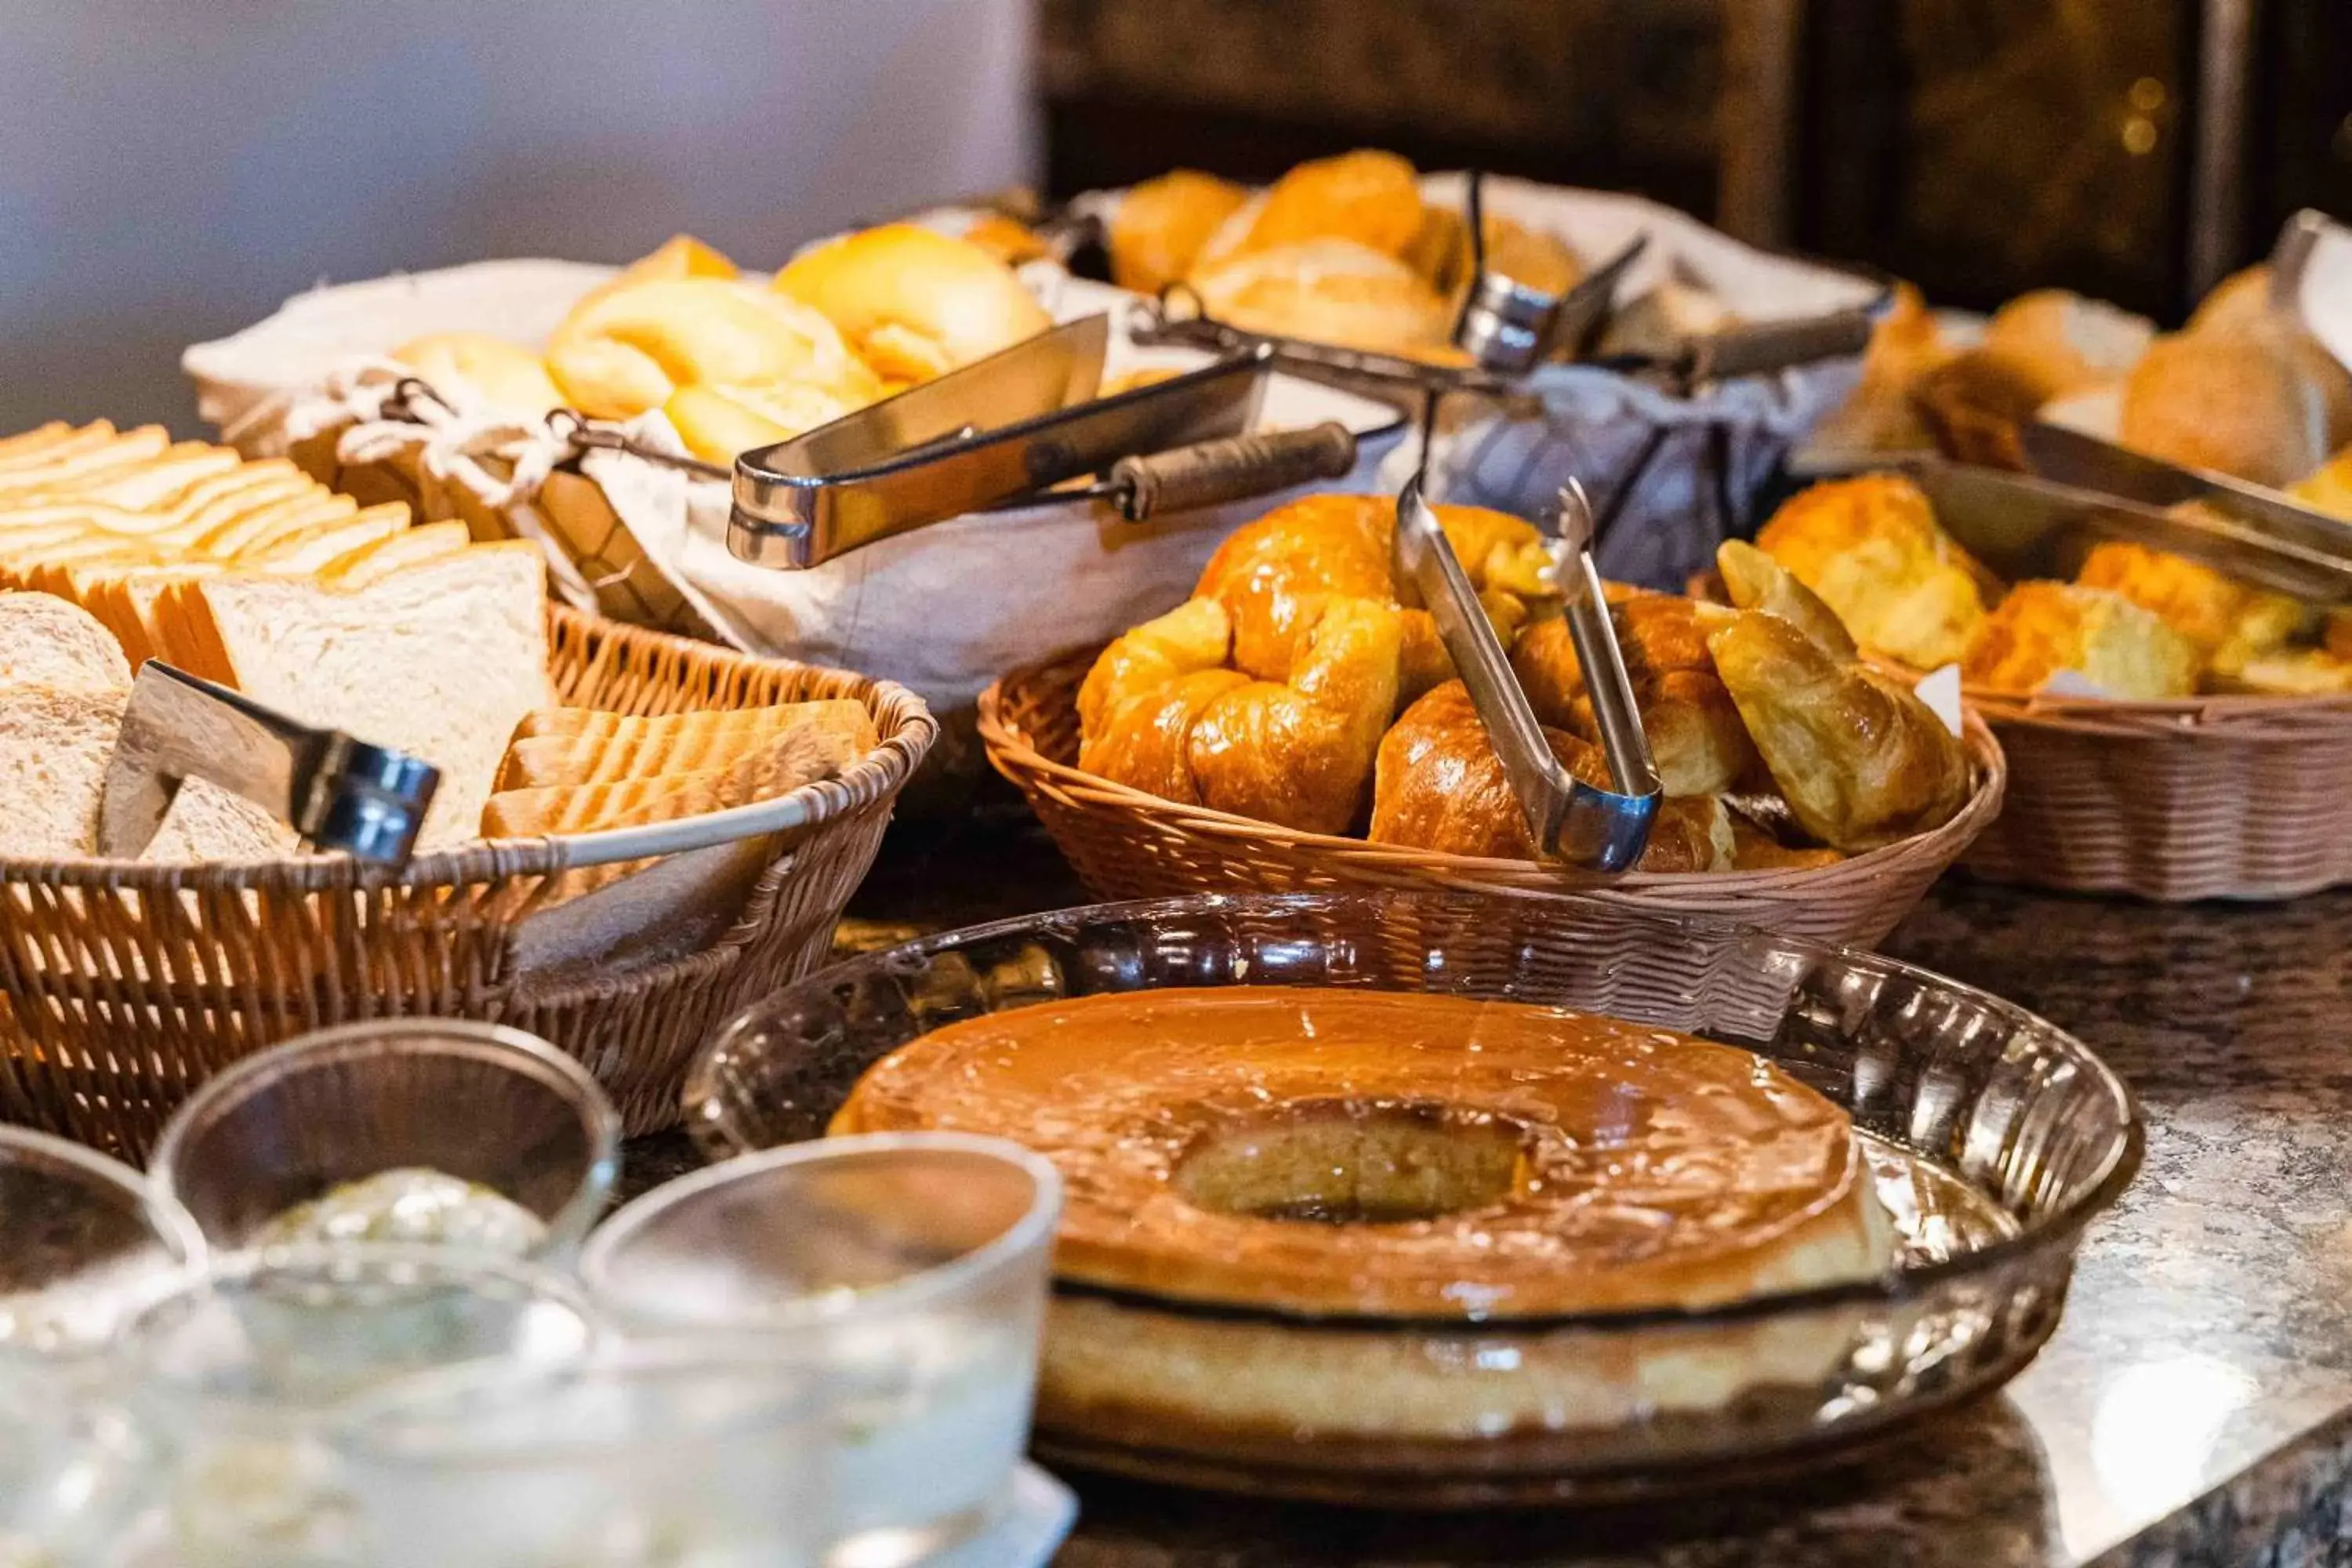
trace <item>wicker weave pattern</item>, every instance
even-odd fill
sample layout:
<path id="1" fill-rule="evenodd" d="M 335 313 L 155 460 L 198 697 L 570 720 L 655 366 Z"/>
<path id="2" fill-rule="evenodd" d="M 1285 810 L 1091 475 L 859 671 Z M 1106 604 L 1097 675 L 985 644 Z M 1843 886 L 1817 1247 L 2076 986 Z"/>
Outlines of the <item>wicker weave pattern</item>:
<path id="1" fill-rule="evenodd" d="M 2284 898 L 2352 881 L 2352 699 L 2222 698 L 2169 702 L 2128 702 L 2018 697 L 1972 690 L 1969 697 L 1990 721 L 2010 757 L 2015 788 L 2001 818 L 1968 854 L 1969 868 L 1990 879 L 2061 889 L 2129 894 L 2162 900 Z"/>
<path id="2" fill-rule="evenodd" d="M 245 1055 L 307 1029 L 375 1016 L 440 1015 L 503 1022 L 546 1037 L 583 1061 L 614 1096 L 632 1133 L 674 1124 L 682 1074 L 709 1032 L 755 992 L 804 973 L 824 957 L 841 909 L 870 865 L 897 795 L 931 744 L 936 727 L 920 700 L 896 685 L 783 661 L 756 658 L 554 608 L 550 669 L 563 701 L 645 715 L 845 697 L 866 703 L 884 743 L 839 779 L 807 786 L 808 826 L 761 844 L 764 867 L 734 924 L 706 948 L 614 973 L 534 974 L 515 961 L 518 924 L 546 903 L 572 854 L 564 838 L 480 844 L 420 858 L 394 875 L 335 858 L 236 866 L 0 860 L 0 1118 L 32 1122 L 134 1155 L 142 1154 L 173 1106 L 207 1075 Z"/>
<path id="3" fill-rule="evenodd" d="M 1966 734 L 1977 763 L 1979 788 L 1959 816 L 1934 832 L 1825 868 L 1696 876 L 1633 874 L 1612 879 L 1528 862 L 1466 858 L 1305 833 L 1166 800 L 1082 773 L 1075 765 L 1078 744 L 1076 691 L 1099 649 L 1088 649 L 1010 674 L 982 695 L 979 728 L 995 768 L 1022 790 L 1059 847 L 1097 898 L 1120 900 L 1221 891 L 1316 891 L 1357 887 L 1431 888 L 1525 896 L 1579 891 L 1658 914 L 1727 918 L 1780 933 L 1865 946 L 1882 940 L 2000 810 L 2007 773 L 2000 745 L 1973 715 Z"/>

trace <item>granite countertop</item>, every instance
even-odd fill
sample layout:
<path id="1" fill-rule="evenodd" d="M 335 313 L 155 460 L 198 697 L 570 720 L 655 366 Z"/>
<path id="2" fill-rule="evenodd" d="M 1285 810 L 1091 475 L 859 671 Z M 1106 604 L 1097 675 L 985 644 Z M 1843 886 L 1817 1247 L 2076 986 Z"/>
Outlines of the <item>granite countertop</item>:
<path id="1" fill-rule="evenodd" d="M 1572 1568 L 1884 1568 L 2294 1567 L 2352 1563 L 2352 1054 L 2335 1031 L 2352 1015 L 2352 892 L 2267 908 L 2170 909 L 2039 895 L 1948 879 L 1887 944 L 1890 952 L 2012 998 L 2082 1037 L 2130 1080 L 2149 1122 L 2146 1163 L 2135 1184 L 2088 1237 L 2062 1327 L 2040 1358 L 2001 1395 L 1928 1424 L 1857 1464 L 1762 1492 L 1657 1509 L 1442 1515 L 1386 1514 L 1261 1503 L 1076 1476 L 1082 1518 L 1057 1561 L 1066 1568 L 1262 1568 L 1521 1562 Z M 1031 828 L 971 826 L 952 843 L 895 844 L 853 908 L 846 940 L 879 942 L 902 921 L 937 925 L 1084 900 L 1066 869 Z M 675 1135 L 634 1145 L 628 1187 L 638 1190 L 692 1160 Z"/>

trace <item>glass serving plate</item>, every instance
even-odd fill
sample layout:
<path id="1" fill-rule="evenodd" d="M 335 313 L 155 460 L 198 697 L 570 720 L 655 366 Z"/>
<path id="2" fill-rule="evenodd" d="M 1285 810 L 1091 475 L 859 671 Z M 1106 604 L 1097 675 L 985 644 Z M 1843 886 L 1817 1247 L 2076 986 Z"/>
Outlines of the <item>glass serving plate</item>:
<path id="1" fill-rule="evenodd" d="M 1485 1320 L 1290 1312 L 1056 1280 L 1038 1396 L 1038 1449 L 1049 1458 L 1139 1477 L 1267 1495 L 1423 1507 L 1621 1500 L 1747 1480 L 1801 1467 L 2000 1385 L 2024 1366 L 2055 1329 L 2083 1227 L 2126 1186 L 2139 1160 L 2141 1128 L 2128 1090 L 2086 1047 L 2041 1018 L 1959 984 L 1889 959 L 1727 926 L 1666 920 L 1579 899 L 1465 900 L 1435 894 L 1200 897 L 1066 910 L 948 933 L 847 963 L 768 996 L 722 1029 L 688 1077 L 686 1114 L 703 1152 L 715 1158 L 818 1137 L 866 1068 L 916 1037 L 961 1019 L 1093 993 L 1246 984 L 1364 987 L 1545 1004 L 1673 1028 L 1752 1049 L 1850 1111 L 1898 1237 L 1895 1267 L 1879 1279 L 1748 1298 L 1725 1307 Z M 1146 1422 L 1077 1390 L 1101 1388 L 1107 1355 L 1217 1397 L 1277 1377 L 1296 1392 L 1286 1425 Z M 1454 1415 L 1456 1430 L 1436 1438 L 1321 1420 L 1322 1394 L 1378 1384 Z"/>

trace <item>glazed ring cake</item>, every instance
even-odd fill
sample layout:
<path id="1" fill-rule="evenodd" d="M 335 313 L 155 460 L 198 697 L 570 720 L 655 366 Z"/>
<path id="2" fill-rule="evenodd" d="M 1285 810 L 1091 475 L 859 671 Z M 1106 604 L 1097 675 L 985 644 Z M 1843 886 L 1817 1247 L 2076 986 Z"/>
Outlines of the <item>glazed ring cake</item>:
<path id="1" fill-rule="evenodd" d="M 1342 1445 L 1360 1462 L 1440 1467 L 1475 1451 L 1480 1467 L 1599 1427 L 1678 1412 L 1711 1412 L 1759 1389 L 1817 1384 L 1849 1352 L 1853 1316 L 1838 1311 L 1612 1332 L 1561 1325 L 1573 1314 L 1709 1308 L 1756 1295 L 1873 1278 L 1890 1266 L 1894 1232 L 1843 1110 L 1752 1053 L 1666 1030 L 1555 1009 L 1430 994 L 1242 986 L 1105 994 L 969 1019 L 917 1039 L 869 1070 L 833 1122 L 835 1133 L 943 1129 L 1010 1137 L 1050 1157 L 1067 1181 L 1039 1407 L 1044 1428 L 1092 1440 L 1227 1455 Z"/>

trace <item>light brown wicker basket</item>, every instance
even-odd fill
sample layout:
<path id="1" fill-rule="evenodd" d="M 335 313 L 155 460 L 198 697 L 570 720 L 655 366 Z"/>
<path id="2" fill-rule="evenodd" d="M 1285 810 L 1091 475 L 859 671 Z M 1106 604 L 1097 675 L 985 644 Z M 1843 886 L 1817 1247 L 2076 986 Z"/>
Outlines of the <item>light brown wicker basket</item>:
<path id="1" fill-rule="evenodd" d="M 1365 886 L 1446 889 L 1522 896 L 1579 891 L 1662 914 L 1726 918 L 1783 934 L 1866 947 L 1882 940 L 2000 810 L 2007 773 L 2000 745 L 1972 714 L 1966 734 L 1976 765 L 1976 791 L 1959 815 L 1935 831 L 1823 868 L 1703 875 L 1633 874 L 1610 878 L 1532 862 L 1461 857 L 1302 832 L 1162 799 L 1078 770 L 1076 691 L 1099 649 L 1087 649 L 1008 674 L 981 696 L 978 724 L 993 765 L 1018 787 L 1090 890 L 1107 900 L 1218 891 L 1310 891 Z"/>
<path id="2" fill-rule="evenodd" d="M 1992 726 L 2009 757 L 2012 784 L 2009 805 L 1966 857 L 1968 868 L 1989 879 L 2064 890 L 2130 894 L 2158 900 L 2285 899 L 2352 880 L 2352 698 L 2224 697 L 2156 703 L 2016 696 L 1969 689 L 1969 700 Z"/>
<path id="3" fill-rule="evenodd" d="M 161 866 L 121 862 L 0 860 L 0 1119 L 33 1122 L 139 1157 L 180 1100 L 211 1072 L 290 1035 L 379 1016 L 451 1016 L 505 1023 L 547 1037 L 584 1062 L 613 1094 L 633 1134 L 675 1123 L 681 1077 L 712 1027 L 759 992 L 805 973 L 824 959 L 842 908 L 870 866 L 896 796 L 935 738 L 932 716 L 911 691 L 856 675 L 741 654 L 551 608 L 551 675 L 564 703 L 649 714 L 846 697 L 866 704 L 883 743 L 841 776 L 739 810 L 646 829 L 485 843 L 421 857 L 396 873 L 325 856 L 249 865 Z M 558 908 L 560 873 L 579 866 L 699 853 L 724 856 L 751 890 L 707 934 L 621 966 L 538 967 L 529 960 L 528 921 Z"/>

